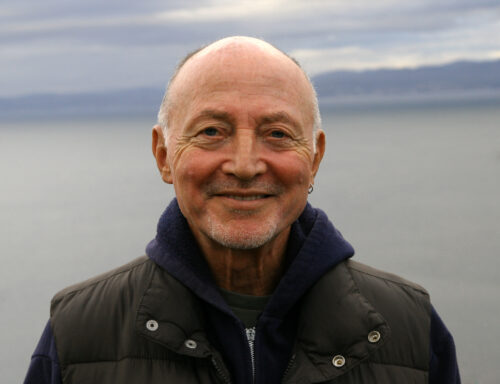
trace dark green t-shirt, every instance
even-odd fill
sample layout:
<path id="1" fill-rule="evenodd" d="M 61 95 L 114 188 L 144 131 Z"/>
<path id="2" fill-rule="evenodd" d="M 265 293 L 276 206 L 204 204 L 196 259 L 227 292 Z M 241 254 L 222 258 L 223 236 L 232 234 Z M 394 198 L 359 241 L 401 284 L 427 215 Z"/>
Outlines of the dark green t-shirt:
<path id="1" fill-rule="evenodd" d="M 256 326 L 258 317 L 262 312 L 271 296 L 257 296 L 241 294 L 221 289 L 221 294 L 233 312 L 244 324 L 246 328 L 251 328 Z"/>

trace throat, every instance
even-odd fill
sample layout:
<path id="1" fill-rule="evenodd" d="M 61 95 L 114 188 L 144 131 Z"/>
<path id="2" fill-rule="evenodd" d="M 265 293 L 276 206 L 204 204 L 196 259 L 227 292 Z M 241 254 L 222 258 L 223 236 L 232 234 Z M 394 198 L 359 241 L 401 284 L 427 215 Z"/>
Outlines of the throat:
<path id="1" fill-rule="evenodd" d="M 277 242 L 277 237 L 270 248 L 265 246 L 257 249 L 245 250 L 236 250 L 222 247 L 214 252 L 204 252 L 205 257 L 209 265 L 218 287 L 228 291 L 249 295 L 258 296 L 264 296 L 272 294 L 279 282 L 284 272 L 284 262 L 286 247 L 286 238 Z"/>
<path id="2" fill-rule="evenodd" d="M 233 261 L 226 264 L 224 274 L 220 274 L 216 275 L 216 282 L 220 288 L 233 292 L 249 295 L 260 296 L 270 295 L 274 290 L 278 283 L 283 273 L 282 264 L 277 262 L 275 265 L 269 265 L 269 263 L 262 263 L 258 266 L 252 265 L 243 266 L 239 263 Z"/>

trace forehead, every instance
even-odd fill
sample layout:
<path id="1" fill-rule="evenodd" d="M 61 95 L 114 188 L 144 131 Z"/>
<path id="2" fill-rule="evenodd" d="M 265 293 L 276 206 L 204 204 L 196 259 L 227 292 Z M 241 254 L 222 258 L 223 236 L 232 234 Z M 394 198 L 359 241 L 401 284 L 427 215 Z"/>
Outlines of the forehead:
<path id="1" fill-rule="evenodd" d="M 174 123 L 175 117 L 180 118 L 194 109 L 212 107 L 225 107 L 229 109 L 240 101 L 244 103 L 255 103 L 260 108 L 267 108 L 272 112 L 276 112 L 273 108 L 278 107 L 287 107 L 304 116 L 304 120 L 312 120 L 313 102 L 311 86 L 301 69 L 289 58 L 275 48 L 267 49 L 257 46 L 235 44 L 201 51 L 185 63 L 173 83 L 170 90 L 170 100 L 172 115 L 169 120 Z"/>

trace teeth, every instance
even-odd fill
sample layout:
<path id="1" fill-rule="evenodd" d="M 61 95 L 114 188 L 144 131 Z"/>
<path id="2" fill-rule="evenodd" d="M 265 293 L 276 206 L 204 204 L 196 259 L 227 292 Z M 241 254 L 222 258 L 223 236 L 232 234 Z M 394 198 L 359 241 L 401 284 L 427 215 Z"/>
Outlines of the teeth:
<path id="1" fill-rule="evenodd" d="M 231 195 L 227 195 L 227 197 L 233 199 L 243 201 L 250 201 L 265 198 L 265 195 L 261 195 L 243 196 Z"/>

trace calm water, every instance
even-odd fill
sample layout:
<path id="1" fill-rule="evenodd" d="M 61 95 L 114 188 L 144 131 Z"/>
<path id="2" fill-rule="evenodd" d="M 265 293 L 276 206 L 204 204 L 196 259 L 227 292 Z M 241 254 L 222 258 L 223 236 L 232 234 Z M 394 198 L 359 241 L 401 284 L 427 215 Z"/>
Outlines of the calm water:
<path id="1" fill-rule="evenodd" d="M 323 209 L 356 249 L 358 260 L 398 273 L 425 286 L 430 292 L 434 304 L 455 337 L 464 383 L 497 383 L 500 376 L 500 304 L 500 284 L 497 276 L 500 270 L 500 106 L 418 107 L 338 110 L 324 113 L 324 126 L 327 132 L 327 151 L 310 201 Z M 143 253 L 146 244 L 154 235 L 157 218 L 173 195 L 172 189 L 161 182 L 150 151 L 151 117 L 122 120 L 107 118 L 81 120 L 5 123 L 0 126 L 0 255 L 2 262 L 0 273 L 0 370 L 4 383 L 22 382 L 33 349 L 49 315 L 49 300 L 54 293 L 65 286 L 121 264 Z"/>

